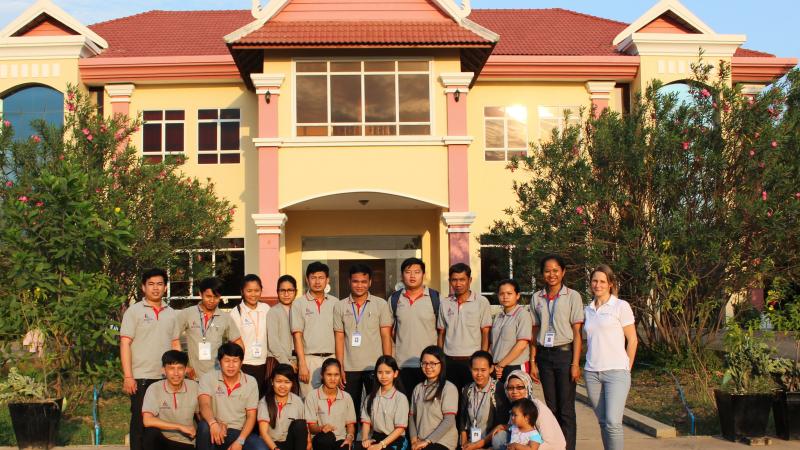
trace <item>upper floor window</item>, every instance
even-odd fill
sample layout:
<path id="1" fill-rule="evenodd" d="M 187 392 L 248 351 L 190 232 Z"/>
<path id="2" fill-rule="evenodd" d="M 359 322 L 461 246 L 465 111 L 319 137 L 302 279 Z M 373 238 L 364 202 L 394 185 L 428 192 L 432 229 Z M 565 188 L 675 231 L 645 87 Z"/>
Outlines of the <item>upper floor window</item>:
<path id="1" fill-rule="evenodd" d="M 219 249 L 198 249 L 178 251 L 178 256 L 175 266 L 171 268 L 167 294 L 172 306 L 183 307 L 200 298 L 196 288 L 197 283 L 206 276 L 214 276 L 220 278 L 223 283 L 221 290 L 223 300 L 226 304 L 231 300 L 239 299 L 241 295 L 240 288 L 245 272 L 244 263 L 245 259 L 244 238 L 227 238 Z"/>
<path id="2" fill-rule="evenodd" d="M 372 136 L 431 135 L 430 61 L 407 60 L 303 60 L 295 62 L 296 128 L 296 136 Z"/>
<path id="3" fill-rule="evenodd" d="M 523 106 L 496 107 L 484 107 L 485 143 L 485 160 L 490 161 L 504 161 L 527 156 L 528 143 L 527 130 L 527 109 Z"/>
<path id="4" fill-rule="evenodd" d="M 240 163 L 240 109 L 200 109 L 198 113 L 198 164 Z"/>
<path id="5" fill-rule="evenodd" d="M 538 111 L 539 118 L 540 138 L 544 141 L 548 141 L 552 138 L 552 133 L 554 129 L 562 133 L 567 126 L 581 125 L 580 108 L 576 106 L 539 106 Z"/>
<path id="6" fill-rule="evenodd" d="M 184 138 L 185 112 L 181 110 L 149 110 L 143 112 L 143 143 L 142 148 L 145 159 L 151 162 L 161 162 L 169 155 L 181 155 L 184 151 Z"/>
<path id="7" fill-rule="evenodd" d="M 28 139 L 34 134 L 39 134 L 33 130 L 31 122 L 38 119 L 44 120 L 46 123 L 57 126 L 63 126 L 64 120 L 64 99 L 62 93 L 49 87 L 41 86 L 29 86 L 16 91 L 2 99 L 2 112 L 3 119 L 8 120 L 14 127 L 15 139 L 20 140 Z"/>

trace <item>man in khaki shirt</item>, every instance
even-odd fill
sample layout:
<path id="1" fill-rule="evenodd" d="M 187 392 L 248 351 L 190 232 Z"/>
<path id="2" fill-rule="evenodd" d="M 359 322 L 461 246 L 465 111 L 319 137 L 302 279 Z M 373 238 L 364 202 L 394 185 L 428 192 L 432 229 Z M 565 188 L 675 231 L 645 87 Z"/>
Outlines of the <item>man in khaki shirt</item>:
<path id="1" fill-rule="evenodd" d="M 193 450 L 196 431 L 195 422 L 195 416 L 198 411 L 198 383 L 184 378 L 189 357 L 184 353 L 176 350 L 168 350 L 162 357 L 162 364 L 166 379 L 150 385 L 145 396 L 142 409 L 144 428 L 143 447 L 148 450 Z"/>

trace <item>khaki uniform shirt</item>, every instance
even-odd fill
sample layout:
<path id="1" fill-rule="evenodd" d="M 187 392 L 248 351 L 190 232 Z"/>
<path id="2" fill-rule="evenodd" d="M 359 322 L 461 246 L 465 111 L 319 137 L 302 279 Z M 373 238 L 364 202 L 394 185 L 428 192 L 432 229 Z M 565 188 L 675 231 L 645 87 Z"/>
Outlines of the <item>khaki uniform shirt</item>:
<path id="1" fill-rule="evenodd" d="M 367 411 L 367 399 L 365 398 L 361 410 L 361 422 L 370 424 L 372 432 L 382 433 L 388 435 L 393 432 L 396 428 L 407 428 L 409 415 L 409 403 L 407 397 L 395 388 L 393 388 L 386 394 L 382 393 L 380 387 L 374 398 L 371 411 Z"/>
<path id="2" fill-rule="evenodd" d="M 308 424 L 315 424 L 321 426 L 328 424 L 332 425 L 336 428 L 333 432 L 337 440 L 343 440 L 347 435 L 346 425 L 356 423 L 356 417 L 354 405 L 351 396 L 345 392 L 338 389 L 334 400 L 328 400 L 328 396 L 324 392 L 322 386 L 310 392 L 305 400 L 305 419 Z"/>
<path id="3" fill-rule="evenodd" d="M 294 346 L 291 332 L 289 314 L 291 309 L 290 305 L 289 310 L 281 304 L 277 304 L 272 307 L 267 315 L 267 346 L 269 355 L 275 358 L 281 363 L 290 364 Z"/>
<path id="4" fill-rule="evenodd" d="M 546 290 L 537 291 L 533 296 L 531 304 L 531 309 L 533 325 L 540 327 L 537 338 L 537 345 L 544 345 L 545 335 L 550 327 L 550 308 L 554 310 L 553 326 L 555 334 L 554 341 L 554 346 L 559 346 L 571 343 L 573 338 L 572 324 L 583 323 L 584 319 L 584 307 L 582 299 L 579 293 L 563 285 L 553 304 L 548 300 Z"/>
<path id="5" fill-rule="evenodd" d="M 200 380 L 199 396 L 206 395 L 211 398 L 212 409 L 216 418 L 226 424 L 229 429 L 241 430 L 246 420 L 246 411 L 257 411 L 259 397 L 257 381 L 252 377 L 240 371 L 240 381 L 232 386 L 227 386 L 223 378 L 222 371 L 215 370 L 204 374 Z"/>
<path id="6" fill-rule="evenodd" d="M 217 351 L 222 344 L 229 341 L 233 341 L 240 338 L 240 332 L 231 319 L 229 314 L 217 308 L 209 320 L 205 320 L 199 306 L 195 306 L 181 310 L 176 321 L 173 339 L 179 339 L 181 334 L 185 331 L 190 366 L 195 369 L 198 379 L 215 369 L 217 362 Z M 211 347 L 211 357 L 207 360 L 199 360 L 199 346 L 200 342 L 209 342 Z"/>
<path id="7" fill-rule="evenodd" d="M 435 391 L 435 384 L 428 384 L 428 380 L 416 386 L 413 392 L 410 414 L 410 421 L 413 419 L 419 439 L 426 439 L 439 425 L 446 415 L 456 415 L 458 410 L 459 395 L 456 386 L 447 380 L 440 399 L 435 398 L 429 401 L 425 400 Z M 457 430 L 455 424 L 440 439 L 434 442 L 442 445 L 449 449 L 456 449 L 458 438 Z"/>
<path id="8" fill-rule="evenodd" d="M 429 289 L 425 287 L 423 296 L 412 302 L 405 294 L 405 288 L 401 293 L 397 303 L 395 314 L 395 336 L 396 346 L 395 350 L 396 358 L 400 366 L 404 368 L 419 368 L 421 351 L 428 346 L 437 344 L 436 317 L 434 312 Z"/>
<path id="9" fill-rule="evenodd" d="M 380 329 L 386 327 L 390 328 L 393 323 L 393 319 L 390 307 L 385 300 L 370 294 L 359 310 L 352 297 L 345 298 L 338 302 L 334 311 L 334 324 L 333 328 L 335 332 L 343 332 L 345 337 L 344 354 L 344 371 L 358 371 L 373 370 L 375 362 L 383 353 Z M 356 332 L 361 334 L 360 346 L 353 346 L 353 337 Z"/>
<path id="10" fill-rule="evenodd" d="M 333 355 L 335 351 L 335 341 L 333 327 L 334 307 L 340 301 L 336 298 L 326 294 L 323 302 L 318 304 L 309 292 L 293 301 L 290 317 L 290 321 L 292 333 L 299 332 L 303 333 L 304 354 L 328 354 Z"/>
<path id="11" fill-rule="evenodd" d="M 271 423 L 266 401 L 264 397 L 259 400 L 258 407 L 258 422 L 265 422 L 269 424 L 268 431 L 269 436 L 276 442 L 283 442 L 287 440 L 288 431 L 292 421 L 297 420 L 304 420 L 305 416 L 304 414 L 305 408 L 303 401 L 298 395 L 290 392 L 286 402 L 282 407 L 277 404 L 276 422 L 273 427 Z"/>
<path id="12" fill-rule="evenodd" d="M 130 306 L 123 315 L 120 331 L 121 338 L 131 339 L 132 366 L 133 378 L 138 379 L 162 379 L 162 367 L 161 358 L 166 351 L 171 350 L 171 345 L 176 319 L 176 312 L 168 305 L 157 311 L 144 300 Z"/>
<path id="13" fill-rule="evenodd" d="M 472 292 L 463 304 L 459 305 L 454 295 L 443 300 L 440 306 L 440 310 L 438 328 L 445 330 L 444 341 L 444 351 L 447 356 L 454 356 L 467 357 L 481 349 L 482 335 L 482 329 L 491 327 L 492 319 L 489 301 L 481 295 Z"/>
<path id="14" fill-rule="evenodd" d="M 142 413 L 146 412 L 166 422 L 188 426 L 194 426 L 195 414 L 199 412 L 198 403 L 198 383 L 192 380 L 186 379 L 178 390 L 174 391 L 166 379 L 149 385 L 143 400 Z M 176 430 L 162 430 L 162 434 L 169 440 L 194 445 L 194 440 Z"/>
<path id="15" fill-rule="evenodd" d="M 507 356 L 518 341 L 525 341 L 529 343 L 532 337 L 532 319 L 528 308 L 522 305 L 517 305 L 509 314 L 502 311 L 495 317 L 492 328 L 491 335 L 491 351 L 495 363 L 498 363 Z M 509 363 L 509 365 L 519 365 L 529 361 L 529 350 L 527 346 L 522 353 Z"/>

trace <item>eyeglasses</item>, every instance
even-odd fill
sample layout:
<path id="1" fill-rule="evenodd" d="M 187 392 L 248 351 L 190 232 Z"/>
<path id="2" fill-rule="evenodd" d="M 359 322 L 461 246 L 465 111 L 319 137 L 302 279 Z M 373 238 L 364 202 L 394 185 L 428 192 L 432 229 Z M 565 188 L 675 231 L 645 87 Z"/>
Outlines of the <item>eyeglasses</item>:
<path id="1" fill-rule="evenodd" d="M 281 289 L 277 291 L 280 294 L 292 294 L 298 291 L 295 289 Z"/>
<path id="2" fill-rule="evenodd" d="M 441 364 L 441 362 L 421 362 L 420 365 L 422 367 L 433 367 L 437 366 Z"/>
<path id="3" fill-rule="evenodd" d="M 527 389 L 525 386 L 506 386 L 506 390 L 509 391 L 523 391 Z"/>

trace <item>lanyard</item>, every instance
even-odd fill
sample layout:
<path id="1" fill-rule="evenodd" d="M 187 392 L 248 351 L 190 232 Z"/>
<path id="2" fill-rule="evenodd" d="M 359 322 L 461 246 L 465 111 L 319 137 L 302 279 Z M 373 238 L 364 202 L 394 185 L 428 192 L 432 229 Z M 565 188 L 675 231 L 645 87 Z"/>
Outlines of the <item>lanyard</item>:
<path id="1" fill-rule="evenodd" d="M 215 316 L 213 313 L 207 324 L 205 322 L 205 318 L 202 310 L 198 305 L 198 309 L 200 317 L 200 324 L 201 332 L 203 340 L 204 342 L 206 339 L 206 334 L 207 330 L 212 324 L 214 320 Z"/>
<path id="2" fill-rule="evenodd" d="M 356 314 L 355 301 L 351 301 L 351 308 L 353 312 L 355 323 L 355 327 L 357 331 L 362 318 L 367 305 L 368 300 L 366 301 L 365 301 L 358 314 Z"/>
<path id="3" fill-rule="evenodd" d="M 254 322 L 255 332 L 255 339 L 257 342 L 260 338 L 260 311 L 256 310 L 252 310 L 248 307 L 246 307 L 246 313 L 249 319 Z M 239 305 L 240 318 L 242 317 L 243 311 L 241 303 Z M 256 312 L 256 318 L 257 319 L 253 320 L 251 313 Z"/>
<path id="4" fill-rule="evenodd" d="M 481 409 L 486 397 L 488 391 L 482 391 L 478 391 L 477 385 L 474 385 L 473 388 L 474 395 L 470 402 L 472 409 L 471 417 L 474 428 L 478 426 L 478 417 L 480 413 Z M 477 402 L 477 396 L 479 392 L 482 394 L 480 402 Z M 491 383 L 495 380 L 490 380 L 490 384 L 486 386 L 491 390 Z"/>
<path id="5" fill-rule="evenodd" d="M 544 295 L 548 309 L 549 315 L 549 330 L 552 331 L 555 329 L 554 324 L 554 314 L 556 310 L 556 303 L 560 296 L 560 291 L 552 301 L 549 298 L 545 290 Z"/>

